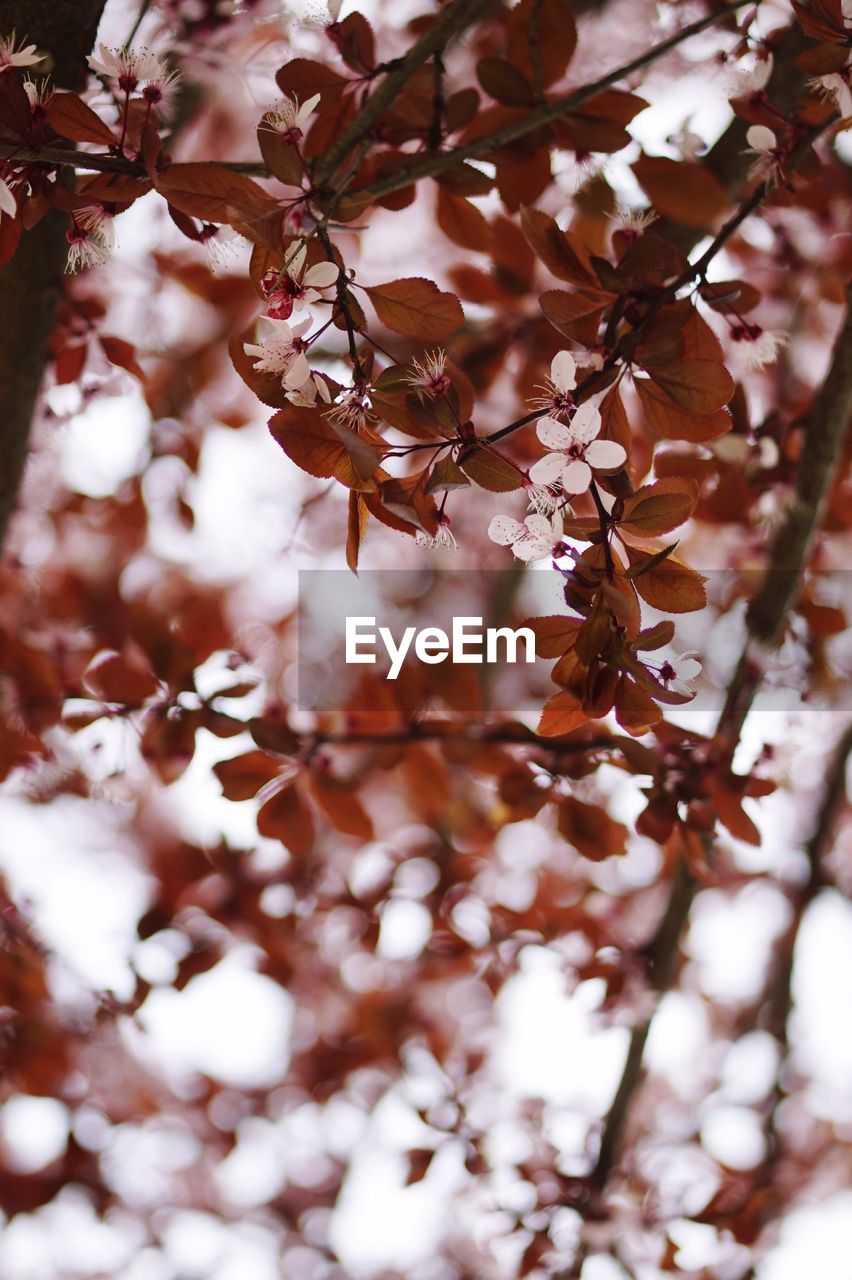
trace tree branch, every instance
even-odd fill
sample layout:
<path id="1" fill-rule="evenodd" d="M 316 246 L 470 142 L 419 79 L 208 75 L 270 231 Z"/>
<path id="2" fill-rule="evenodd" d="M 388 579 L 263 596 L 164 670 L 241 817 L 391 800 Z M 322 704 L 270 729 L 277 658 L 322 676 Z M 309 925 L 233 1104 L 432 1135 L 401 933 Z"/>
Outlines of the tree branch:
<path id="1" fill-rule="evenodd" d="M 731 752 L 762 680 L 764 657 L 776 647 L 789 607 L 793 601 L 802 574 L 808 563 L 812 543 L 818 530 L 852 417 L 852 291 L 849 287 L 843 324 L 837 337 L 828 374 L 813 401 L 805 422 L 804 436 L 793 501 L 774 538 L 762 584 L 751 603 L 747 616 L 748 637 L 730 685 L 716 738 Z"/>
<path id="2" fill-rule="evenodd" d="M 522 118 L 462 146 L 423 158 L 415 157 L 411 165 L 361 187 L 353 187 L 351 194 L 368 190 L 375 200 L 427 177 L 434 177 L 455 167 L 466 160 L 483 156 L 519 141 L 546 125 L 578 109 L 633 72 L 651 64 L 675 47 L 743 7 L 740 2 L 726 6 L 692 23 L 646 52 L 595 81 L 565 96 L 531 110 Z"/>
<path id="3" fill-rule="evenodd" d="M 406 53 L 396 68 L 385 76 L 380 85 L 369 97 L 354 120 L 344 130 L 335 143 L 318 161 L 313 175 L 316 185 L 321 186 L 327 182 L 352 148 L 370 131 L 381 115 L 392 103 L 415 70 L 436 53 L 441 52 L 452 38 L 472 23 L 493 0 L 455 0 L 442 10 L 428 30 Z"/>

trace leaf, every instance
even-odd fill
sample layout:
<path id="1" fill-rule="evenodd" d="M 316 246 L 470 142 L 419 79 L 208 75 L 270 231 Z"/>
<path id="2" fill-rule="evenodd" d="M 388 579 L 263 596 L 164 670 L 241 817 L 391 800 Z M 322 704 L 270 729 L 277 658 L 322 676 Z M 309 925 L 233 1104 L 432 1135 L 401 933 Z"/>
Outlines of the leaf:
<path id="1" fill-rule="evenodd" d="M 108 146 L 114 146 L 116 141 L 114 134 L 107 124 L 85 103 L 75 94 L 68 92 L 56 92 L 46 105 L 46 112 L 48 121 L 53 130 L 62 137 L 77 142 L 97 143 Z"/>
<path id="2" fill-rule="evenodd" d="M 375 65 L 375 43 L 372 28 L 362 14 L 353 12 L 340 22 L 335 23 L 327 28 L 328 35 L 336 46 L 343 60 L 349 68 L 359 74 L 371 71 Z"/>
<path id="3" fill-rule="evenodd" d="M 98 339 L 107 358 L 112 364 L 122 368 L 134 375 L 141 382 L 145 382 L 145 375 L 136 358 L 136 349 L 132 344 L 120 338 L 108 335 L 101 334 Z"/>
<path id="4" fill-rule="evenodd" d="M 544 658 L 559 658 L 574 645 L 581 624 L 580 620 L 566 615 L 549 615 L 524 620 L 522 626 L 532 628 L 536 638 L 536 656 Z"/>
<path id="5" fill-rule="evenodd" d="M 426 489 L 427 494 L 451 491 L 470 486 L 470 481 L 452 457 L 448 456 L 440 459 L 433 467 Z"/>
<path id="6" fill-rule="evenodd" d="M 372 840 L 374 832 L 372 821 L 361 803 L 352 785 L 344 783 L 323 773 L 314 772 L 310 775 L 309 784 L 313 798 L 336 828 L 345 834 L 364 840 Z"/>
<path id="7" fill-rule="evenodd" d="M 535 83 L 538 67 L 547 88 L 564 75 L 573 57 L 577 42 L 577 33 L 572 4 L 567 0 L 521 0 L 509 10 L 507 25 L 509 56 L 531 82 Z"/>
<path id="8" fill-rule="evenodd" d="M 139 655 L 133 660 L 113 650 L 107 650 L 96 655 L 83 675 L 83 684 L 94 696 L 106 702 L 137 706 L 159 691 L 160 685 L 155 674 Z"/>
<path id="9" fill-rule="evenodd" d="M 560 290 L 553 290 L 544 293 L 539 300 L 541 309 L 546 318 L 560 333 L 586 345 L 590 345 L 596 341 L 601 316 L 608 299 L 599 296 L 591 298 L 579 293 L 572 293 Z"/>
<path id="10" fill-rule="evenodd" d="M 698 486 L 694 481 L 672 477 L 656 481 L 641 487 L 623 501 L 623 513 L 619 521 L 619 527 L 624 531 L 644 538 L 662 535 L 681 525 L 693 514 L 698 498 Z"/>
<path id="11" fill-rule="evenodd" d="M 181 212 L 208 222 L 229 223 L 231 209 L 249 216 L 278 211 L 277 202 L 249 178 L 215 162 L 191 162 L 170 165 L 157 175 L 157 190 Z"/>
<path id="12" fill-rule="evenodd" d="M 674 622 L 666 618 L 655 625 L 640 632 L 634 643 L 634 647 L 640 651 L 652 651 L 666 646 L 671 643 L 675 632 Z"/>
<path id="13" fill-rule="evenodd" d="M 595 286 L 597 282 L 588 262 L 588 256 L 580 241 L 567 232 L 563 232 L 552 217 L 536 209 L 523 207 L 520 212 L 523 231 L 532 249 L 552 274 L 559 278 L 581 286 Z"/>
<path id="14" fill-rule="evenodd" d="M 385 284 L 365 288 L 380 321 L 395 332 L 427 342 L 440 341 L 456 331 L 465 320 L 461 305 L 455 295 L 441 291 L 433 281 L 418 277 L 394 280 Z"/>
<path id="15" fill-rule="evenodd" d="M 587 859 L 601 861 L 609 857 L 625 855 L 626 850 L 627 827 L 613 819 L 601 806 L 584 803 L 573 796 L 567 796 L 558 804 L 557 828 L 562 837 Z"/>
<path id="16" fill-rule="evenodd" d="M 492 230 L 486 218 L 478 208 L 459 195 L 454 194 L 445 188 L 438 186 L 436 214 L 438 224 L 446 236 L 461 247 L 480 252 L 488 252 L 492 241 Z"/>
<path id="17" fill-rule="evenodd" d="M 512 491 L 521 487 L 523 478 L 518 468 L 495 449 L 483 444 L 466 447 L 459 455 L 459 465 L 465 474 L 483 489 L 499 493 Z"/>
<path id="18" fill-rule="evenodd" d="M 253 750 L 241 755 L 220 761 L 213 766 L 213 771 L 221 786 L 224 797 L 230 801 L 238 802 L 247 800 L 254 797 L 260 789 L 279 775 L 282 764 L 263 751 Z"/>
<path id="19" fill-rule="evenodd" d="M 275 78 L 279 88 L 283 94 L 297 97 L 300 102 L 304 102 L 316 93 L 320 93 L 321 100 L 317 108 L 318 115 L 329 105 L 336 101 L 352 82 L 322 63 L 304 58 L 293 58 L 277 71 Z"/>
<path id="20" fill-rule="evenodd" d="M 732 426 L 732 417 L 726 409 L 720 408 L 711 413 L 690 413 L 676 404 L 649 379 L 635 378 L 634 385 L 642 406 L 645 423 L 651 433 L 659 439 L 686 440 L 696 443 L 717 438 L 730 430 Z"/>
<path id="21" fill-rule="evenodd" d="M 295 778 L 290 778 L 270 794 L 259 809 L 257 817 L 257 827 L 259 834 L 282 842 L 296 856 L 306 855 L 312 847 L 314 838 L 314 824 L 312 814 L 296 788 Z"/>
<path id="22" fill-rule="evenodd" d="M 275 408 L 283 408 L 289 404 L 280 376 L 264 371 L 257 370 L 254 365 L 254 358 L 245 352 L 244 344 L 255 337 L 254 326 L 240 334 L 231 336 L 228 343 L 229 354 L 234 367 L 241 378 L 263 404 Z"/>
<path id="23" fill-rule="evenodd" d="M 487 94 L 500 103 L 511 106 L 531 106 L 534 102 L 534 95 L 531 84 L 524 74 L 515 66 L 501 58 L 492 57 L 482 59 L 477 63 L 476 74 L 480 84 Z"/>
<path id="24" fill-rule="evenodd" d="M 376 449 L 358 434 L 333 420 L 324 416 L 323 421 L 328 424 L 341 443 L 352 464 L 355 475 L 360 481 L 368 481 L 374 476 L 380 465 L 381 459 Z"/>
<path id="25" fill-rule="evenodd" d="M 631 735 L 640 735 L 646 732 L 649 727 L 661 719 L 660 709 L 647 692 L 624 674 L 619 683 L 615 697 L 615 712 L 618 723 Z"/>
<path id="26" fill-rule="evenodd" d="M 329 422 L 323 415 L 312 409 L 289 406 L 270 419 L 269 428 L 273 437 L 292 461 L 307 473 L 319 478 L 332 478 L 347 455 L 343 445 Z"/>
<path id="27" fill-rule="evenodd" d="M 304 169 L 297 149 L 292 142 L 272 125 L 270 117 L 268 113 L 262 119 L 257 129 L 257 141 L 263 160 L 273 175 L 286 185 L 299 186 L 302 180 Z"/>
<path id="28" fill-rule="evenodd" d="M 540 737 L 559 737 L 569 733 L 587 722 L 589 718 L 583 709 L 581 702 L 568 691 L 563 690 L 549 699 L 543 709 L 536 731 Z"/>
<path id="29" fill-rule="evenodd" d="M 760 291 L 751 284 L 741 280 L 726 280 L 728 281 L 705 282 L 699 288 L 700 297 L 713 309 L 723 311 L 734 305 L 737 314 L 742 315 L 751 310 L 761 302 L 762 298 Z"/>
<path id="30" fill-rule="evenodd" d="M 369 517 L 369 512 L 360 493 L 353 490 L 349 495 L 346 553 L 347 565 L 353 573 L 357 573 L 361 540 L 366 530 Z"/>
<path id="31" fill-rule="evenodd" d="M 647 571 L 634 576 L 633 584 L 637 592 L 649 605 L 666 613 L 679 613 L 695 611 L 705 607 L 707 601 L 704 577 L 682 561 L 670 555 L 654 565 Z M 645 558 L 644 553 L 628 546 L 627 551 L 631 565 L 638 564 Z"/>
<path id="32" fill-rule="evenodd" d="M 712 226 L 730 202 L 730 197 L 717 177 L 702 164 L 690 161 L 681 161 L 659 156 L 643 156 L 631 166 L 638 181 L 660 214 L 686 227 L 704 229 Z"/>
<path id="33" fill-rule="evenodd" d="M 650 369 L 649 376 L 677 405 L 691 413 L 706 415 L 714 413 L 728 403 L 734 393 L 734 382 L 728 370 L 719 362 L 708 359 L 685 359 Z"/>

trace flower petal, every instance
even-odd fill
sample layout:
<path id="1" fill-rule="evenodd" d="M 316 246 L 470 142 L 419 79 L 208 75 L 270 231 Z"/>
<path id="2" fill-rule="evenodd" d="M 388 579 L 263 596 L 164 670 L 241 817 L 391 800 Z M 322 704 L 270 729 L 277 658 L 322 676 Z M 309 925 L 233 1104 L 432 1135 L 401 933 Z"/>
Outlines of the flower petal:
<path id="1" fill-rule="evenodd" d="M 588 489 L 592 479 L 592 471 L 586 462 L 576 460 L 569 463 L 562 472 L 562 481 L 563 487 L 567 493 L 574 494 L 583 493 Z"/>
<path id="2" fill-rule="evenodd" d="M 753 150 L 759 152 L 774 149 L 777 144 L 776 137 L 773 131 L 764 125 L 755 124 L 749 127 L 746 134 L 747 145 Z"/>
<path id="3" fill-rule="evenodd" d="M 565 392 L 572 390 L 576 385 L 576 363 L 570 352 L 562 350 L 554 357 L 551 364 L 551 380 L 560 391 Z"/>
<path id="4" fill-rule="evenodd" d="M 550 449 L 563 449 L 568 447 L 572 441 L 572 434 L 568 427 L 554 419 L 546 416 L 537 425 L 537 434 L 540 441 Z"/>
<path id="5" fill-rule="evenodd" d="M 304 267 L 307 251 L 304 241 L 295 252 L 287 261 L 287 272 L 290 277 L 295 280 L 300 280 Z"/>
<path id="6" fill-rule="evenodd" d="M 287 368 L 284 378 L 284 382 L 287 387 L 302 387 L 305 383 L 309 381 L 311 374 L 308 362 L 304 354 L 300 352 Z"/>
<path id="7" fill-rule="evenodd" d="M 530 535 L 536 539 L 542 539 L 546 541 L 550 539 L 552 530 L 550 520 L 546 517 L 538 513 L 534 513 L 526 517 L 524 522 Z"/>
<path id="8" fill-rule="evenodd" d="M 339 275 L 339 268 L 335 262 L 326 261 L 315 264 L 304 275 L 303 283 L 316 289 L 320 289 L 328 287 L 335 283 Z"/>
<path id="9" fill-rule="evenodd" d="M 301 125 L 310 115 L 313 112 L 320 101 L 321 95 L 317 93 L 306 100 L 299 108 L 296 118 L 297 125 Z"/>
<path id="10" fill-rule="evenodd" d="M 543 541 L 537 538 L 528 538 L 516 542 L 513 547 L 513 554 L 520 560 L 528 562 L 545 557 L 550 553 L 550 546 L 549 541 Z"/>
<path id="11" fill-rule="evenodd" d="M 565 464 L 564 454 L 556 453 L 549 453 L 534 464 L 529 471 L 530 478 L 537 484 L 550 484 L 559 479 Z"/>
<path id="12" fill-rule="evenodd" d="M 488 538 L 499 545 L 509 545 L 526 536 L 527 531 L 520 522 L 509 516 L 497 515 L 491 521 L 488 528 Z"/>
<path id="13" fill-rule="evenodd" d="M 622 466 L 626 459 L 626 451 L 621 445 L 614 441 L 595 439 L 587 447 L 585 453 L 586 461 L 595 469 L 609 470 Z"/>
<path id="14" fill-rule="evenodd" d="M 601 418 L 599 410 L 596 405 L 589 403 L 583 403 L 576 411 L 570 423 L 570 434 L 572 442 L 586 444 L 595 439 L 601 430 Z"/>

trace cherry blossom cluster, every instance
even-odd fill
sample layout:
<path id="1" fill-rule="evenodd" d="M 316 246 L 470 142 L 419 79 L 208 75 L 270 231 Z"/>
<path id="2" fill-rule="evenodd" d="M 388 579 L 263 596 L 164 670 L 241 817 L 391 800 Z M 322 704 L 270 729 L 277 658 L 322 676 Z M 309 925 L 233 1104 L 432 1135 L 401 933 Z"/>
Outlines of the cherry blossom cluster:
<path id="1" fill-rule="evenodd" d="M 318 399 L 331 404 L 331 395 L 326 381 L 320 374 L 312 372 L 306 354 L 312 341 L 306 334 L 313 324 L 309 315 L 292 325 L 288 321 L 293 312 L 322 299 L 322 291 L 336 285 L 340 268 L 332 261 L 320 262 L 306 269 L 307 247 L 302 241 L 288 259 L 280 272 L 268 272 L 262 282 L 267 301 L 267 309 L 262 321 L 264 329 L 259 342 L 243 344 L 246 354 L 252 357 L 256 371 L 279 377 L 288 400 L 298 406 L 313 407 Z"/>

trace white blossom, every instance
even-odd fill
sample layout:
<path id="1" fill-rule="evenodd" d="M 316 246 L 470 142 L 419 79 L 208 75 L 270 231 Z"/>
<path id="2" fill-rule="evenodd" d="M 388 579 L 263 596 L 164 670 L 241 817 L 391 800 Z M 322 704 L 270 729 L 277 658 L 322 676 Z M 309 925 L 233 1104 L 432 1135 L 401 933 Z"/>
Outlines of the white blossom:
<path id="1" fill-rule="evenodd" d="M 458 546 L 457 542 L 449 526 L 449 517 L 441 514 L 435 535 L 431 535 L 419 530 L 415 536 L 415 543 L 422 547 L 433 549 L 443 548 L 450 550 L 456 550 Z"/>
<path id="2" fill-rule="evenodd" d="M 336 282 L 341 270 L 336 262 L 316 262 L 305 271 L 304 267 L 307 257 L 307 247 L 302 244 L 287 265 L 287 280 L 284 280 L 284 289 L 293 299 L 293 305 L 298 310 L 321 297 L 320 289 L 328 289 Z"/>
<path id="3" fill-rule="evenodd" d="M 66 232 L 69 249 L 65 270 L 70 275 L 91 266 L 103 266 L 110 256 L 111 247 L 100 233 L 86 230 L 83 226 L 76 224 Z"/>
<path id="4" fill-rule="evenodd" d="M 37 81 L 28 76 L 23 81 L 23 87 L 29 103 L 31 112 L 35 113 L 40 107 L 44 107 L 52 99 L 54 91 L 47 77 L 43 77 Z"/>
<path id="5" fill-rule="evenodd" d="M 146 48 L 135 50 L 124 48 L 111 48 L 100 42 L 96 53 L 88 56 L 87 61 L 91 70 L 104 78 L 117 80 L 118 86 L 125 92 L 133 92 L 141 82 L 161 83 L 169 79 L 170 73 L 163 57 Z"/>
<path id="6" fill-rule="evenodd" d="M 619 205 L 614 214 L 609 216 L 616 230 L 620 230 L 633 238 L 637 238 L 651 225 L 657 220 L 657 215 L 652 209 L 633 209 L 627 206 Z"/>
<path id="7" fill-rule="evenodd" d="M 35 52 L 36 44 L 22 45 L 16 49 L 16 38 L 14 30 L 9 37 L 0 37 L 0 73 L 12 67 L 24 67 L 33 65 L 44 60 L 44 55 L 40 55 Z"/>
<path id="8" fill-rule="evenodd" d="M 301 104 L 296 96 L 287 95 L 272 106 L 266 113 L 265 128 L 297 140 L 301 137 L 303 125 L 314 111 L 322 98 L 318 92 Z"/>
<path id="9" fill-rule="evenodd" d="M 702 138 L 690 128 L 691 116 L 684 121 L 679 129 L 666 140 L 677 149 L 681 159 L 692 162 L 697 161 L 706 151 L 706 145 Z"/>
<path id="10" fill-rule="evenodd" d="M 304 343 L 301 336 L 310 325 L 309 318 L 292 327 L 287 321 L 264 318 L 264 322 L 267 327 L 265 335 L 258 343 L 244 343 L 244 349 L 247 355 L 255 357 L 254 366 L 257 371 L 281 376 L 283 382 L 288 379 L 290 386 L 301 386 L 308 378 L 303 376 L 307 363 L 303 355 Z"/>
<path id="11" fill-rule="evenodd" d="M 626 459 L 626 452 L 618 442 L 597 439 L 602 424 L 599 409 L 589 401 L 578 408 L 570 423 L 566 425 L 550 417 L 540 420 L 537 429 L 538 437 L 551 451 L 530 468 L 529 476 L 535 483 L 550 484 L 560 480 L 565 493 L 578 494 L 589 489 L 595 469 L 610 471 L 622 466 Z"/>
<path id="12" fill-rule="evenodd" d="M 765 58 L 755 60 L 749 65 L 736 67 L 729 73 L 727 87 L 727 97 L 732 98 L 740 98 L 762 93 L 766 86 L 771 76 L 773 68 L 773 59 L 771 54 Z"/>
<path id="13" fill-rule="evenodd" d="M 547 516 L 551 515 L 559 504 L 560 494 L 558 487 L 552 485 L 536 484 L 528 481 L 524 490 L 529 508 L 539 514 Z"/>
<path id="14" fill-rule="evenodd" d="M 754 157 L 748 172 L 748 178 L 776 182 L 781 174 L 784 154 L 773 131 L 764 125 L 751 125 L 746 134 L 748 145 L 746 153 Z"/>
<path id="15" fill-rule="evenodd" d="M 303 371 L 301 364 L 292 366 L 288 373 L 286 383 L 288 388 L 286 392 L 286 400 L 300 407 L 314 407 L 317 403 L 318 398 L 327 404 L 331 403 L 331 395 L 325 379 L 319 374 L 308 370 L 308 378 L 300 384 L 294 384 L 293 379 L 299 376 Z"/>
<path id="16" fill-rule="evenodd" d="M 845 118 L 852 115 L 852 89 L 850 85 L 850 72 L 852 72 L 852 63 L 847 62 L 846 66 L 838 71 L 813 78 L 809 82 L 809 87 L 821 97 L 832 104 L 841 116 Z"/>
<path id="17" fill-rule="evenodd" d="M 789 335 L 779 331 L 766 331 L 755 325 L 744 328 L 744 332 L 739 337 L 741 356 L 747 368 L 759 371 L 776 361 L 779 351 L 789 343 Z"/>
<path id="18" fill-rule="evenodd" d="M 114 217 L 101 206 L 97 205 L 83 207 L 75 212 L 74 217 L 76 224 L 89 234 L 97 237 L 109 254 L 113 251 L 117 242 L 114 226 Z"/>
<path id="19" fill-rule="evenodd" d="M 562 516 L 558 513 L 549 518 L 542 514 L 529 514 L 522 523 L 508 516 L 498 515 L 491 520 L 488 530 L 488 537 L 498 545 L 510 546 L 515 557 L 528 563 L 551 556 L 559 545 L 562 537 Z"/>
<path id="20" fill-rule="evenodd" d="M 570 412 L 574 405 L 574 400 L 571 393 L 576 387 L 576 372 L 577 364 L 572 354 L 566 350 L 562 350 L 553 358 L 550 368 L 550 375 L 539 389 L 543 394 L 530 400 L 531 404 L 555 414 Z"/>
<path id="21" fill-rule="evenodd" d="M 673 692 L 685 697 L 692 696 L 695 691 L 692 683 L 701 672 L 702 664 L 696 651 L 689 650 L 676 657 L 665 660 L 658 672 L 660 682 Z"/>
<path id="22" fill-rule="evenodd" d="M 447 356 L 442 349 L 427 355 L 422 362 L 416 358 L 411 360 L 412 373 L 406 375 L 406 380 L 411 387 L 417 391 L 420 397 L 436 398 L 446 394 L 452 384 L 445 372 Z"/>
<path id="23" fill-rule="evenodd" d="M 345 388 L 342 394 L 342 399 L 328 409 L 326 416 L 341 426 L 356 433 L 371 422 L 376 420 L 365 392 L 355 387 Z"/>

